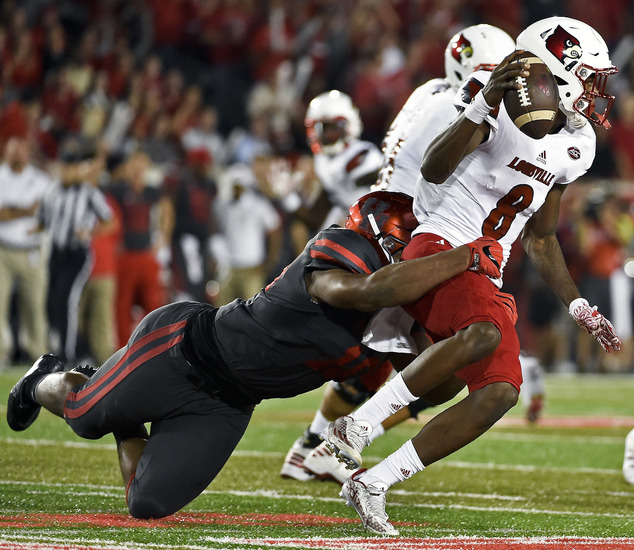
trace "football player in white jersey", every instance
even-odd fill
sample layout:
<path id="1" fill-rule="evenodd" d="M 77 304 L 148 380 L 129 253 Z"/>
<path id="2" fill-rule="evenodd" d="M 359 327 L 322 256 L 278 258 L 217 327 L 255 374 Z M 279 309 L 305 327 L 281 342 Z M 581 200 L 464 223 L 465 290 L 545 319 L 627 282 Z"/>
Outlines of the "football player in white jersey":
<path id="1" fill-rule="evenodd" d="M 453 101 L 457 91 L 466 77 L 476 70 L 492 70 L 507 55 L 515 50 L 515 42 L 504 30 L 487 24 L 469 26 L 455 34 L 448 42 L 444 53 L 445 78 L 435 78 L 416 88 L 392 123 L 382 145 L 382 163 L 378 178 L 372 189 L 398 191 L 413 196 L 423 154 L 432 139 L 456 117 L 457 111 Z M 351 474 L 320 441 L 319 434 L 330 422 L 341 415 L 348 414 L 372 395 L 367 389 L 353 381 L 343 383 L 333 382 L 327 386 L 320 407 L 311 424 L 287 453 L 280 473 L 282 477 L 305 481 L 317 478 L 343 483 Z M 335 100 L 329 100 L 332 92 L 318 97 L 311 104 L 306 116 L 309 140 L 314 151 L 332 152 L 333 145 L 323 145 L 326 126 L 317 126 L 315 121 L 334 119 Z M 399 331 L 408 335 L 414 320 L 398 307 L 398 311 L 383 310 L 374 325 L 374 337 L 366 342 L 370 347 L 375 347 L 378 324 L 398 324 Z M 391 427 L 416 415 L 434 402 L 420 400 L 385 420 L 372 434 L 373 440 Z M 412 333 L 406 346 L 402 338 L 389 350 L 402 353 L 403 366 L 413 358 L 411 354 L 426 347 L 427 341 L 423 331 Z M 315 167 L 324 169 L 331 165 L 341 165 L 341 160 L 367 147 L 367 142 L 357 141 L 345 155 L 335 156 L 330 160 L 322 154 L 315 154 Z M 338 108 L 340 112 L 350 112 L 348 100 L 343 100 Z M 376 156 L 369 153 L 365 166 L 371 168 L 376 161 Z M 357 116 L 349 114 L 350 126 L 353 130 L 358 123 Z M 445 392 L 435 398 L 436 403 L 446 397 Z M 333 146 L 335 151 L 343 150 L 340 143 Z M 326 181 L 326 173 L 322 173 L 321 181 Z M 346 191 L 345 184 L 339 188 Z M 318 137 L 317 128 L 322 135 Z"/>
<path id="2" fill-rule="evenodd" d="M 359 113 L 348 95 L 338 90 L 331 90 L 315 97 L 310 103 L 305 116 L 306 135 L 313 155 L 314 169 L 320 184 L 320 191 L 311 204 L 302 204 L 302 200 L 297 192 L 286 193 L 281 203 L 284 208 L 308 224 L 309 228 L 314 231 L 328 227 L 334 223 L 343 225 L 350 205 L 362 196 L 371 191 L 370 186 L 375 183 L 382 161 L 381 151 L 374 143 L 360 139 L 363 126 Z"/>
<path id="3" fill-rule="evenodd" d="M 517 37 L 517 48 L 531 52 L 545 63 L 557 79 L 560 101 L 559 114 L 549 135 L 535 141 L 518 130 L 506 113 L 502 100 L 505 90 L 518 89 L 517 77 L 527 77 L 529 64 L 511 63 L 506 57 L 493 72 L 475 72 L 461 89 L 464 111 L 432 142 L 423 159 L 415 197 L 415 211 L 420 225 L 402 257 L 410 259 L 430 255 L 485 235 L 495 237 L 505 249 L 505 263 L 512 244 L 518 236 L 538 273 L 567 307 L 578 325 L 594 336 L 605 351 L 620 350 L 620 341 L 610 322 L 582 298 L 567 269 L 556 235 L 561 196 L 567 185 L 584 174 L 593 162 L 596 140 L 592 124 L 601 132 L 610 127 L 607 119 L 614 97 L 605 93 L 608 76 L 616 72 L 603 38 L 587 24 L 569 18 L 553 17 L 533 23 Z M 468 387 L 469 395 L 428 422 L 414 438 L 371 469 L 357 471 L 343 484 L 342 497 L 357 510 L 367 529 L 384 534 L 398 534 L 385 513 L 385 499 L 388 488 L 461 448 L 483 434 L 517 402 L 522 379 L 519 358 L 519 343 L 515 327 L 516 314 L 513 296 L 499 292 L 501 281 L 466 273 L 451 280 L 406 309 L 436 342 L 355 412 L 332 423 L 324 434 L 334 450 L 353 468 L 361 464 L 361 451 L 368 442 L 368 433 L 396 408 L 401 408 L 447 379 L 458 378 Z"/>
<path id="4" fill-rule="evenodd" d="M 454 35 L 447 44 L 444 55 L 445 78 L 435 78 L 418 87 L 410 96 L 392 123 L 382 143 L 383 162 L 375 188 L 401 192 L 413 196 L 422 158 L 431 140 L 452 122 L 457 114 L 454 100 L 457 91 L 467 76 L 477 70 L 491 71 L 509 54 L 515 50 L 515 41 L 504 31 L 494 26 L 486 24 L 479 24 L 465 28 Z"/>

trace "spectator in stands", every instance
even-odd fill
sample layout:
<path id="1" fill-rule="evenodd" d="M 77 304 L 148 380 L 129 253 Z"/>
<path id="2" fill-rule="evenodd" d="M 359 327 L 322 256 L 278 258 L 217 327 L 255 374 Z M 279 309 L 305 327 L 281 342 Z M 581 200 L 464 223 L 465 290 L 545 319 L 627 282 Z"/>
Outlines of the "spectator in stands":
<path id="1" fill-rule="evenodd" d="M 53 184 L 51 178 L 44 172 L 34 167 L 30 162 L 31 157 L 30 144 L 26 138 L 12 136 L 7 143 L 4 152 L 4 161 L 0 167 L 0 366 L 6 366 L 11 361 L 14 348 L 9 329 L 9 319 L 12 294 L 15 288 L 19 320 L 19 337 L 21 345 L 31 359 L 38 357 L 47 349 L 47 330 L 46 297 L 48 282 L 47 256 L 43 247 L 43 234 L 36 231 L 38 226 L 37 213 L 42 200 Z"/>
<path id="2" fill-rule="evenodd" d="M 618 109 L 619 117 L 615 122 L 613 126 L 613 130 L 610 135 L 610 144 L 616 158 L 618 169 L 618 176 L 625 180 L 634 181 L 634 94 L 631 90 L 629 93 L 619 100 Z"/>
<path id="3" fill-rule="evenodd" d="M 248 129 L 238 128 L 234 129 L 229 136 L 228 143 L 228 163 L 233 163 L 250 165 L 254 162 L 255 158 L 259 156 L 272 154 L 273 150 L 269 136 L 269 117 L 263 114 L 258 114 L 251 118 Z"/>
<path id="4" fill-rule="evenodd" d="M 210 155 L 213 160 L 213 168 L 215 174 L 220 171 L 225 167 L 227 154 L 227 147 L 226 140 L 218 130 L 218 113 L 216 107 L 207 104 L 202 110 L 199 118 L 194 125 L 186 130 L 181 137 L 181 144 L 184 150 L 189 151 L 196 149 L 205 149 Z"/>

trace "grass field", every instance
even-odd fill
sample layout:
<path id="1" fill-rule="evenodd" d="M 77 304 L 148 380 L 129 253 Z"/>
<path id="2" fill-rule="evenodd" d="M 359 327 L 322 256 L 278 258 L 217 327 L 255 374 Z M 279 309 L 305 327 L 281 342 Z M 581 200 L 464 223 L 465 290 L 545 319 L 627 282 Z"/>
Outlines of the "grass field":
<path id="1" fill-rule="evenodd" d="M 279 472 L 285 452 L 311 419 L 320 398 L 319 391 L 288 400 L 273 400 L 259 405 L 247 433 L 226 467 L 205 493 L 177 515 L 158 521 L 137 521 L 128 516 L 112 438 L 91 442 L 79 439 L 61 420 L 44 411 L 30 429 L 16 434 L 5 425 L 6 395 L 25 369 L 18 366 L 0 374 L 0 549 L 221 549 L 308 548 L 473 550 L 478 549 L 609 549 L 634 548 L 634 487 L 623 480 L 621 472 L 625 434 L 634 426 L 634 376 L 550 376 L 547 380 L 547 399 L 543 417 L 537 425 L 526 425 L 520 404 L 496 426 L 473 444 L 389 491 L 387 511 L 402 535 L 393 539 L 371 536 L 364 530 L 354 510 L 346 507 L 338 496 L 339 486 L 329 482 L 298 482 L 280 479 Z M 413 420 L 387 433 L 364 452 L 365 464 L 372 465 L 418 431 L 419 425 Z"/>

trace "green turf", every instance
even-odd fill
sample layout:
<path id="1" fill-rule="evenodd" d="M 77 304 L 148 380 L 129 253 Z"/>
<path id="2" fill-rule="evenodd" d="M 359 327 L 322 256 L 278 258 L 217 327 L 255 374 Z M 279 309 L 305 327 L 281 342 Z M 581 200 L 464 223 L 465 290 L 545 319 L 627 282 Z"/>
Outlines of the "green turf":
<path id="1" fill-rule="evenodd" d="M 22 433 L 13 433 L 2 419 L 0 423 L 0 540 L 114 545 L 147 548 L 241 548 L 241 539 L 268 537 L 366 537 L 355 513 L 339 499 L 335 483 L 283 481 L 278 475 L 285 452 L 310 420 L 321 396 L 319 391 L 288 400 L 273 400 L 259 405 L 247 433 L 229 463 L 204 494 L 170 520 L 171 524 L 147 522 L 121 526 L 115 520 L 128 520 L 112 436 L 96 442 L 81 440 L 59 419 L 44 411 L 32 427 Z M 576 536 L 605 537 L 634 537 L 634 488 L 621 477 L 624 438 L 630 427 L 622 422 L 612 427 L 556 427 L 546 420 L 574 415 L 596 422 L 599 417 L 630 418 L 634 427 L 634 376 L 550 376 L 547 380 L 547 399 L 543 423 L 525 425 L 520 404 L 506 416 L 516 422 L 503 422 L 467 447 L 389 491 L 387 512 L 405 537 L 460 536 L 551 537 Z M 370 466 L 417 432 L 421 424 L 411 421 L 380 437 L 363 455 Z M 14 368 L 0 374 L 0 416 L 5 419 L 7 393 L 25 369 Z M 276 546 L 249 544 L 248 548 L 270 548 Z"/>

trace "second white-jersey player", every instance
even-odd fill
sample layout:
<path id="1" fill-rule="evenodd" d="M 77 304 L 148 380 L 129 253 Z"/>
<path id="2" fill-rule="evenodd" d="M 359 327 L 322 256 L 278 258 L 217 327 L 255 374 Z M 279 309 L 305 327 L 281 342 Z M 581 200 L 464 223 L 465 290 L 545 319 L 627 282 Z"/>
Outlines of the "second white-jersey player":
<path id="1" fill-rule="evenodd" d="M 445 78 L 435 78 L 416 88 L 391 124 L 382 144 L 383 161 L 376 188 L 403 192 L 414 197 L 415 184 L 420 173 L 421 162 L 427 147 L 434 137 L 454 120 L 458 113 L 454 104 L 456 93 L 465 78 L 477 70 L 491 70 L 507 55 L 516 49 L 514 40 L 503 30 L 489 24 L 481 24 L 468 27 L 455 34 L 448 43 L 445 52 Z"/>

